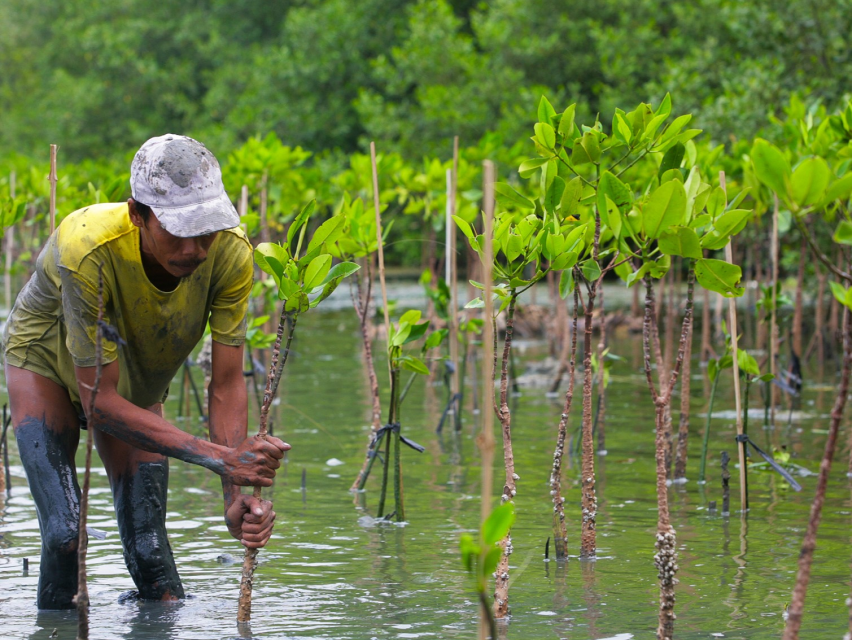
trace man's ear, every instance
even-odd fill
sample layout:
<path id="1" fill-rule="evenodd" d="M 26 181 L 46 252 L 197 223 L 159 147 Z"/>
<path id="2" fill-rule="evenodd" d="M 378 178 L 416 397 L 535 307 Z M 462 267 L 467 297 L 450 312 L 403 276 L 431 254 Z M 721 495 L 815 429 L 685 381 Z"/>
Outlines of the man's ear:
<path id="1" fill-rule="evenodd" d="M 139 228 L 144 228 L 144 220 L 138 212 L 136 208 L 136 204 L 135 199 L 131 198 L 127 200 L 129 216 L 133 225 Z"/>

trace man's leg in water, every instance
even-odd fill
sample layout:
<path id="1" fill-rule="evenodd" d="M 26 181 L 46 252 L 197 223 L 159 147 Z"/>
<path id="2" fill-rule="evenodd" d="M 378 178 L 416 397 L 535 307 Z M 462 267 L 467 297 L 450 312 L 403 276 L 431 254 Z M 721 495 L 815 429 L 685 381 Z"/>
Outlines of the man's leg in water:
<path id="1" fill-rule="evenodd" d="M 127 567 L 142 599 L 167 600 L 183 598 L 184 593 L 167 536 L 165 524 L 168 475 L 168 458 L 159 454 L 144 451 L 95 429 L 95 440 L 99 454 L 104 462 L 114 498 L 115 509 Z M 160 414 L 160 404 L 149 409 Z"/>
<path id="2" fill-rule="evenodd" d="M 42 542 L 37 602 L 38 609 L 62 609 L 73 608 L 72 598 L 76 595 L 78 572 L 77 557 L 80 489 L 77 481 L 74 457 L 78 442 L 80 429 L 77 413 L 65 389 L 45 377 L 30 371 L 7 365 L 6 374 L 14 432 L 37 512 Z"/>

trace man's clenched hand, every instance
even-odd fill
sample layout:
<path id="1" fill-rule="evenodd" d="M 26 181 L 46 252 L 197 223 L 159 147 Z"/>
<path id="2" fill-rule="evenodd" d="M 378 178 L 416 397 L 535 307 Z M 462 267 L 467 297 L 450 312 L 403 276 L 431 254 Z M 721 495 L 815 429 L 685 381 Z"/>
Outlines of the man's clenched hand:
<path id="1" fill-rule="evenodd" d="M 271 436 L 264 439 L 257 436 L 246 438 L 238 447 L 229 450 L 221 457 L 224 468 L 221 474 L 224 479 L 237 486 L 255 486 L 266 487 L 271 486 L 276 471 L 280 466 L 280 461 L 290 446 L 279 439 Z"/>
<path id="2" fill-rule="evenodd" d="M 225 521 L 230 534 L 248 548 L 257 549 L 265 546 L 271 537 L 272 529 L 276 514 L 272 509 L 272 502 L 267 500 L 261 500 L 250 495 L 240 494 L 227 509 L 225 513 Z"/>

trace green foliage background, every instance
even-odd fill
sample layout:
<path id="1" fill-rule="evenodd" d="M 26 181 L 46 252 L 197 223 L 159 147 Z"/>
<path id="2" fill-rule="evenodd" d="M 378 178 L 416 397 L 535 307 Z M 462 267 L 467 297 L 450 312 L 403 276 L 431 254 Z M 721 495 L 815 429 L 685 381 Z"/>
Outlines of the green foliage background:
<path id="1" fill-rule="evenodd" d="M 513 142 L 528 135 L 534 106 L 542 92 L 559 104 L 578 102 L 578 117 L 609 120 L 615 104 L 657 103 L 668 90 L 678 97 L 678 109 L 695 115 L 695 123 L 719 143 L 755 135 L 795 92 L 833 108 L 839 104 L 852 74 L 852 51 L 846 40 L 852 29 L 852 0 L 700 0 L 684 3 L 655 0 L 495 0 L 478 4 L 469 0 L 317 0 L 260 2 L 245 0 L 110 0 L 3 0 L 0 4 L 0 158 L 15 153 L 36 157 L 46 155 L 47 143 L 58 143 L 66 160 L 107 157 L 123 162 L 147 137 L 168 131 L 196 136 L 222 157 L 253 135 L 276 133 L 287 146 L 300 145 L 313 152 L 363 150 L 372 138 L 412 159 L 438 153 L 446 155 L 451 135 L 460 135 L 464 144 L 473 144 L 488 131 Z"/>

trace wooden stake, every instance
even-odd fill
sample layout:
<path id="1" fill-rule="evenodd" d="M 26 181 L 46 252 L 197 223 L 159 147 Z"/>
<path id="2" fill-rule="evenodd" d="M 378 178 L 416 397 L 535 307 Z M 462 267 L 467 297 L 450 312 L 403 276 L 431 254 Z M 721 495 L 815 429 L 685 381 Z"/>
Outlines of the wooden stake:
<path id="1" fill-rule="evenodd" d="M 455 215 L 457 210 L 457 191 L 459 152 L 459 138 L 455 135 L 453 143 L 453 167 L 450 176 L 448 193 L 449 233 L 449 244 L 447 250 L 450 256 L 449 286 L 450 290 L 449 339 L 450 358 L 454 366 L 454 371 L 451 377 L 451 391 L 454 398 L 459 398 L 461 388 L 458 331 L 458 307 L 457 240 L 456 226 L 451 216 Z M 460 421 L 461 405 L 460 401 L 456 401 L 454 409 L 454 419 L 456 430 L 459 430 L 461 425 Z"/>
<path id="2" fill-rule="evenodd" d="M 370 147 L 372 170 L 373 192 L 376 220 L 377 246 L 378 264 L 386 333 L 389 339 L 390 331 L 390 325 L 387 294 L 385 276 L 385 269 L 383 251 L 383 244 L 378 179 L 375 142 L 371 141 Z"/>
<path id="3" fill-rule="evenodd" d="M 729 301 L 729 329 L 731 336 L 734 386 L 737 436 L 743 435 L 743 428 L 738 359 L 737 328 L 737 312 L 735 298 L 731 297 Z M 740 490 L 742 511 L 746 512 L 749 508 L 748 503 L 747 486 L 746 443 L 738 440 L 738 449 L 740 469 Z M 732 241 L 725 246 L 726 260 L 733 265 Z M 720 171 L 720 185 L 723 191 L 726 191 L 725 173 Z"/>
<path id="4" fill-rule="evenodd" d="M 493 480 L 493 467 L 495 444 L 494 431 L 494 415 L 491 409 L 494 396 L 494 340 L 492 319 L 493 315 L 493 297 L 492 288 L 493 266 L 493 242 L 492 233 L 495 197 L 494 192 L 495 173 L 493 163 L 487 160 L 483 162 L 484 176 L 483 184 L 484 200 L 483 230 L 485 243 L 483 259 L 484 307 L 483 338 L 483 423 L 482 430 L 477 440 L 481 454 L 481 491 L 482 495 L 481 512 L 481 523 L 487 519 L 491 511 Z M 490 609 L 482 607 L 480 612 L 479 635 L 480 640 L 486 640 L 490 634 Z"/>
<path id="5" fill-rule="evenodd" d="M 777 287 L 779 274 L 778 263 L 778 232 L 779 198 L 774 194 L 774 204 L 771 252 L 772 272 L 772 304 L 770 322 L 770 373 L 777 378 L 777 367 L 776 363 L 777 357 L 778 334 L 777 319 Z M 775 385 L 770 383 L 770 425 L 775 429 L 775 407 L 777 399 Z"/>
<path id="6" fill-rule="evenodd" d="M 51 235 L 55 229 L 56 209 L 56 198 L 57 170 L 57 152 L 58 146 L 54 144 L 50 144 L 50 172 L 48 178 L 50 182 L 49 215 L 49 230 Z"/>
<path id="7" fill-rule="evenodd" d="M 5 298 L 7 314 L 11 312 L 12 304 L 11 280 L 12 258 L 14 250 L 14 236 L 15 226 L 11 225 L 7 230 L 4 280 Z M 10 179 L 9 183 L 10 189 L 10 198 L 14 204 L 16 193 L 16 174 L 14 170 L 10 174 Z"/>

